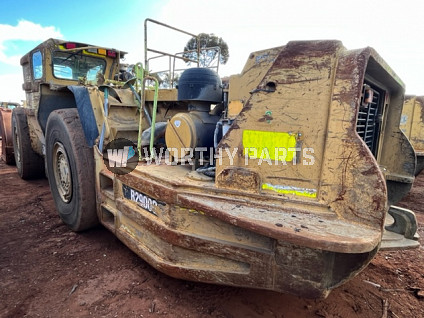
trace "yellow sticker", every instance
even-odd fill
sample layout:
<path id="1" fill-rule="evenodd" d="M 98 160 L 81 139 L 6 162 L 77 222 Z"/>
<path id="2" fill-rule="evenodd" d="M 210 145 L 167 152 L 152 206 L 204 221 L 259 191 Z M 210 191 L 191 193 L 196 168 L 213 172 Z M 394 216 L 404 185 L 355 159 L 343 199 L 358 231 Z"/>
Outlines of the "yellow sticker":
<path id="1" fill-rule="evenodd" d="M 274 191 L 278 193 L 287 194 L 293 194 L 299 196 L 309 197 L 314 198 L 318 195 L 316 189 L 311 189 L 295 187 L 291 186 L 273 185 L 268 183 L 264 183 L 263 185 L 262 183 L 262 189 L 266 190 L 270 190 Z"/>
<path id="2" fill-rule="evenodd" d="M 244 154 L 253 159 L 267 159 L 285 161 L 292 161 L 296 151 L 295 149 L 296 145 L 296 135 L 285 132 L 255 131 L 256 130 L 243 130 L 243 140 Z"/>

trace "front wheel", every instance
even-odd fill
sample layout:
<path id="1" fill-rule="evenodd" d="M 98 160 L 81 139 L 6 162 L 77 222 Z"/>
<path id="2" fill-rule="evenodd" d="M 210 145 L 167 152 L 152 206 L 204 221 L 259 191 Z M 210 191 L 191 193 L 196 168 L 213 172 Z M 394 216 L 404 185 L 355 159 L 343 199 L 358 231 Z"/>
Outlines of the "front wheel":
<path id="1" fill-rule="evenodd" d="M 63 109 L 54 111 L 50 114 L 47 122 L 46 133 L 46 155 L 48 178 L 52 194 L 59 215 L 65 224 L 74 231 L 82 231 L 90 228 L 98 224 L 95 199 L 95 170 L 93 151 L 87 144 L 79 118 L 77 109 Z"/>

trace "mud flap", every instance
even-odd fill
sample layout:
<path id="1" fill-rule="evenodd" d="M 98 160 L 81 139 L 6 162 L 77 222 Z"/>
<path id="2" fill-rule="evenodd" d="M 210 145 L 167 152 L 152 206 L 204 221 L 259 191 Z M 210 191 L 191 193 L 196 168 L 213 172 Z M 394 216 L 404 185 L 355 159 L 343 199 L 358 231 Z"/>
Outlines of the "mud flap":
<path id="1" fill-rule="evenodd" d="M 414 212 L 410 210 L 395 206 L 390 206 L 386 219 L 386 223 L 380 250 L 408 249 L 420 247 L 418 242 L 419 236 L 417 232 L 418 226 Z"/>
<path id="2" fill-rule="evenodd" d="M 99 135 L 96 121 L 92 107 L 89 94 L 86 87 L 78 86 L 68 86 L 68 88 L 74 95 L 75 99 L 81 124 L 83 128 L 85 138 L 86 138 L 87 143 L 91 148 L 94 144 L 95 140 Z"/>

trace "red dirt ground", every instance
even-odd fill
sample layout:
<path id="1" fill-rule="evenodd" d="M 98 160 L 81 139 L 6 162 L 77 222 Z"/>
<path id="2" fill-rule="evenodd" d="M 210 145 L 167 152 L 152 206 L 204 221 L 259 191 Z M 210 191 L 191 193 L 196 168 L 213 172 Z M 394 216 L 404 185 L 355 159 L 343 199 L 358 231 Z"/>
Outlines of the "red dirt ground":
<path id="1" fill-rule="evenodd" d="M 79 234 L 70 231 L 60 220 L 55 210 L 47 180 L 22 181 L 17 174 L 16 168 L 0 163 L 0 317 L 7 317 L 226 317 L 376 317 L 380 318 L 415 317 L 424 317 L 424 248 L 407 251 L 381 252 L 362 273 L 346 284 L 336 289 L 324 300 L 310 300 L 272 292 L 195 283 L 174 279 L 158 272 L 133 253 L 103 227 L 98 228 Z M 420 223 L 419 234 L 424 245 L 424 172 L 416 181 L 412 191 L 400 205 L 414 210 Z"/>

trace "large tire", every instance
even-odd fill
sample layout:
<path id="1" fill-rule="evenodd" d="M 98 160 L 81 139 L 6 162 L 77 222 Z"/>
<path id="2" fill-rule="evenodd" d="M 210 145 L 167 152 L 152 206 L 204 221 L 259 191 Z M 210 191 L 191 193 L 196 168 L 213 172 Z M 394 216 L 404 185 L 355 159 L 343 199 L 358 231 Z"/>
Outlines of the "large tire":
<path id="1" fill-rule="evenodd" d="M 32 149 L 28 124 L 27 123 L 27 117 L 23 108 L 15 108 L 12 113 L 12 133 L 14 154 L 17 171 L 21 178 L 26 180 L 31 179 L 40 178 L 44 176 L 44 165 L 43 158 Z"/>
<path id="2" fill-rule="evenodd" d="M 48 179 L 55 204 L 60 217 L 67 226 L 74 231 L 82 231 L 90 228 L 98 224 L 98 219 L 96 211 L 95 180 L 95 168 L 93 150 L 87 144 L 79 118 L 77 109 L 60 109 L 52 112 L 48 118 L 46 130 L 46 158 Z"/>

